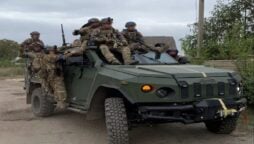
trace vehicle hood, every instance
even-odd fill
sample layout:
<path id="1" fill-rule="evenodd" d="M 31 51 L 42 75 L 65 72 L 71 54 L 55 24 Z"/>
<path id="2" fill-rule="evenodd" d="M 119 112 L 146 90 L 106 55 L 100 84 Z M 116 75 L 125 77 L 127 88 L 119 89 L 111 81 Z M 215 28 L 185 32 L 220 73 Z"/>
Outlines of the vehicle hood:
<path id="1" fill-rule="evenodd" d="M 108 68 L 113 69 L 111 70 L 119 71 L 130 74 L 140 76 L 144 76 L 163 77 L 167 77 L 172 76 L 180 78 L 192 78 L 211 77 L 228 77 L 230 73 L 231 74 L 235 72 L 233 71 L 227 70 L 214 68 L 210 67 L 201 66 L 195 65 L 138 65 L 136 66 L 109 66 Z"/>

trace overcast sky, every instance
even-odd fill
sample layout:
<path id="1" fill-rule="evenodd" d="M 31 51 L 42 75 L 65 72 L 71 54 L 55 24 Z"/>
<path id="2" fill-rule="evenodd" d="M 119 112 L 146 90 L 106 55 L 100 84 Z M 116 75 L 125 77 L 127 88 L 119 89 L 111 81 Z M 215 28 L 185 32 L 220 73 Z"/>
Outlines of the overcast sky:
<path id="1" fill-rule="evenodd" d="M 61 37 L 60 24 L 64 24 L 67 41 L 70 42 L 76 38 L 70 34 L 75 29 L 80 28 L 90 17 L 97 17 L 101 18 L 106 17 L 110 17 L 114 18 L 114 26 L 121 31 L 126 21 L 136 21 L 138 25 L 138 29 L 145 35 L 156 36 L 174 36 L 177 42 L 178 47 L 180 47 L 179 39 L 190 33 L 187 25 L 196 21 L 197 15 L 197 0 L 121 0 L 0 0 L 0 39 L 6 38 L 20 42 L 29 37 L 29 33 L 35 30 L 41 32 L 41 38 L 47 45 L 61 44 Z M 207 0 L 205 5 L 206 9 L 205 15 L 208 16 L 213 7 L 216 3 L 216 0 Z"/>

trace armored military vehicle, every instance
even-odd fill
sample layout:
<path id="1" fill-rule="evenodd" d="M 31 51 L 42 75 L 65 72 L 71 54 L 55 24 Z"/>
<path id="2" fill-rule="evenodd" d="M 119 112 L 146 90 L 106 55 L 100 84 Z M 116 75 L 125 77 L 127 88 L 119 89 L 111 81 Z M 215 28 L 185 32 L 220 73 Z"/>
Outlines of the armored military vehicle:
<path id="1" fill-rule="evenodd" d="M 180 65 L 171 57 L 165 53 L 159 54 L 155 52 L 141 53 L 135 53 L 132 58 L 140 62 L 136 65 L 112 65 L 108 64 L 97 49 L 91 46 L 83 56 L 72 57 L 67 59 L 63 65 L 65 81 L 68 94 L 68 101 L 69 105 L 68 109 L 73 111 L 87 114 L 87 118 L 91 120 L 96 119 L 105 118 L 109 141 L 110 144 L 129 144 L 128 130 L 133 125 L 145 123 L 154 124 L 180 122 L 185 124 L 200 123 L 204 123 L 209 131 L 221 134 L 230 134 L 236 127 L 240 113 L 245 109 L 246 99 L 243 97 L 241 77 L 236 73 L 231 71 L 202 66 L 192 65 Z M 53 114 L 55 106 L 55 100 L 44 92 L 38 79 L 35 75 L 26 76 L 27 103 L 32 105 L 32 111 L 36 116 L 45 117 Z"/>

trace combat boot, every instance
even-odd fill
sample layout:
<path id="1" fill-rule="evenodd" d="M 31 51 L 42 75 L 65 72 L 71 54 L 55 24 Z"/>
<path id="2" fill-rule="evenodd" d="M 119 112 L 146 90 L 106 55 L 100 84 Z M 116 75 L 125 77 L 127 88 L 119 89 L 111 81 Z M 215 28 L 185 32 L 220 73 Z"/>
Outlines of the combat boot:
<path id="1" fill-rule="evenodd" d="M 120 65 L 122 64 L 118 61 L 112 61 L 111 64 L 114 65 Z"/>
<path id="2" fill-rule="evenodd" d="M 139 61 L 133 60 L 128 64 L 130 65 L 134 65 L 139 64 Z"/>

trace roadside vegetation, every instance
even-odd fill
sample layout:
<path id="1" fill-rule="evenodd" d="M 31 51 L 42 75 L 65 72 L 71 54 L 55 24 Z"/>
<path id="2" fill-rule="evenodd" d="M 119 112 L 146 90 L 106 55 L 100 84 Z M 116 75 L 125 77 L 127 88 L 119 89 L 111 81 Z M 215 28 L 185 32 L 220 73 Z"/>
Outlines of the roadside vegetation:
<path id="1" fill-rule="evenodd" d="M 14 62 L 15 57 L 17 57 L 18 53 L 19 45 L 17 42 L 10 40 L 3 39 L 5 40 L 0 40 L 0 78 L 7 77 L 15 77 L 23 75 L 24 70 L 23 69 L 22 65 L 20 63 L 19 65 Z"/>
<path id="2" fill-rule="evenodd" d="M 243 78 L 244 88 L 244 93 L 248 98 L 250 103 L 254 104 L 254 8 L 253 10 L 254 5 L 253 0 L 218 0 L 218 4 L 216 5 L 211 13 L 211 16 L 205 19 L 205 32 L 204 37 L 203 46 L 201 50 L 201 57 L 197 59 L 196 57 L 197 51 L 197 23 L 189 25 L 190 31 L 191 29 L 191 34 L 182 39 L 182 47 L 187 55 L 192 59 L 192 62 L 200 64 L 207 60 L 236 60 L 236 64 L 239 72 Z"/>

